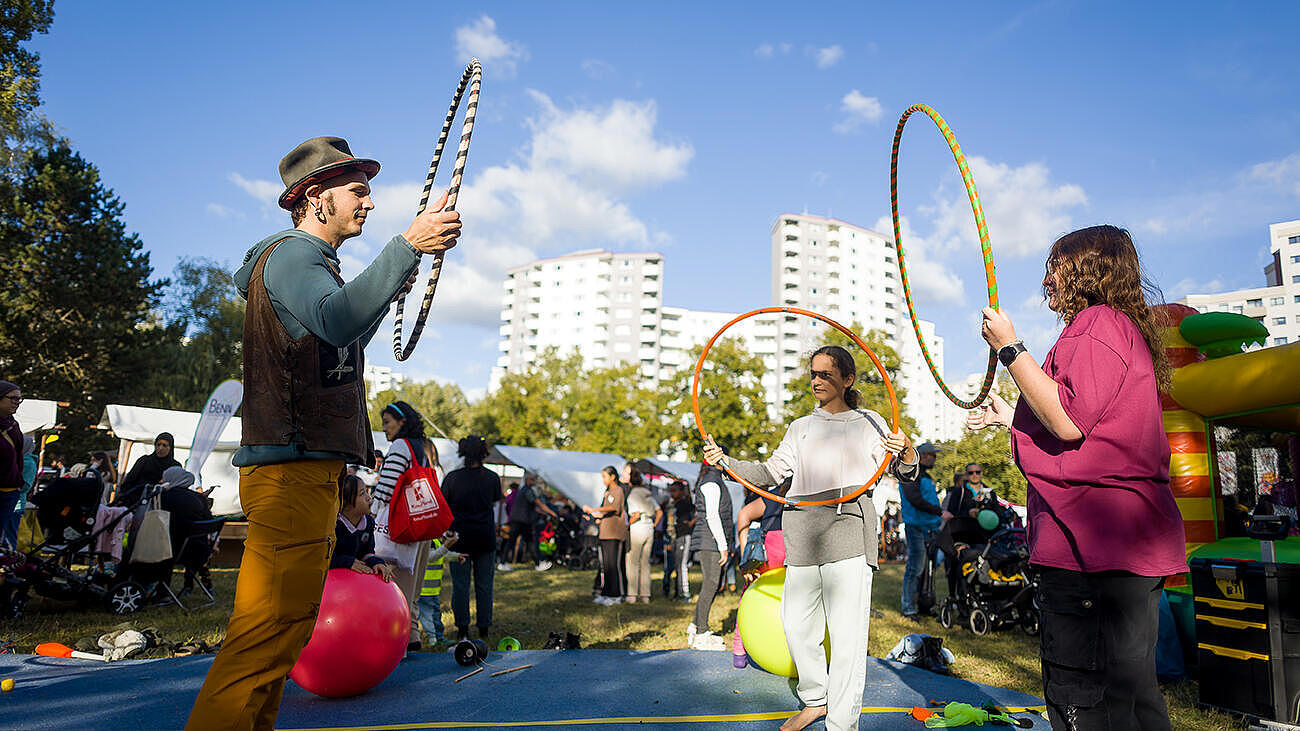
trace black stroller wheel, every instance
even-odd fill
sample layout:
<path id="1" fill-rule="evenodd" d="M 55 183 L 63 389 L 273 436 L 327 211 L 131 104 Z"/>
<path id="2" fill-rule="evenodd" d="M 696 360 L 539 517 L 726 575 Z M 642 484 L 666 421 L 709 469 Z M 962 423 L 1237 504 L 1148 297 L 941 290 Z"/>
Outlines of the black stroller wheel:
<path id="1" fill-rule="evenodd" d="M 1029 636 L 1037 636 L 1039 633 L 1039 615 L 1037 609 L 1033 608 L 1028 608 L 1023 611 L 1020 624 L 1022 631 Z"/>
<path id="2" fill-rule="evenodd" d="M 969 627 L 974 635 L 981 636 L 988 634 L 992 627 L 992 623 L 989 616 L 985 610 L 979 607 L 975 607 L 971 612 L 969 619 Z"/>
<path id="3" fill-rule="evenodd" d="M 106 597 L 107 608 L 112 614 L 123 615 L 133 613 L 143 606 L 145 595 L 144 587 L 133 581 L 126 581 L 114 585 Z"/>
<path id="4" fill-rule="evenodd" d="M 945 600 L 940 607 L 938 620 L 940 625 L 945 629 L 949 629 L 953 626 L 954 622 L 955 606 L 951 600 Z"/>
<path id="5" fill-rule="evenodd" d="M 29 598 L 27 591 L 25 587 L 20 588 L 14 587 L 5 592 L 0 591 L 3 596 L 3 600 L 0 604 L 0 616 L 12 619 L 20 619 L 24 614 Z"/>

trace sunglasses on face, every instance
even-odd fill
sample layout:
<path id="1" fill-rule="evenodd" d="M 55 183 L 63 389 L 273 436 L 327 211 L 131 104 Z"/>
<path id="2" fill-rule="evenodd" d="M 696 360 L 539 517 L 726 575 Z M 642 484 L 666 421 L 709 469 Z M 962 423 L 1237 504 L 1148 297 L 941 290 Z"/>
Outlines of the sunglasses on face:
<path id="1" fill-rule="evenodd" d="M 833 379 L 831 372 L 825 371 L 812 370 L 810 373 L 810 380 L 818 380 L 818 379 L 829 382 Z"/>
<path id="2" fill-rule="evenodd" d="M 983 472 L 980 470 L 968 470 L 965 474 L 970 475 L 980 474 Z"/>

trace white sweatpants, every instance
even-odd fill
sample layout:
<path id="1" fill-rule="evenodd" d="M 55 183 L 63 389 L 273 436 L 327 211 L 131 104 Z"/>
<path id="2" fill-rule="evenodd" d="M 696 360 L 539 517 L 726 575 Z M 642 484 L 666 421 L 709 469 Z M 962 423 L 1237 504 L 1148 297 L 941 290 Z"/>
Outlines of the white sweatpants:
<path id="1" fill-rule="evenodd" d="M 827 705 L 826 728 L 833 730 L 858 729 L 866 674 L 868 628 L 873 571 L 863 555 L 817 566 L 787 566 L 780 610 L 788 646 L 798 674 L 797 695 L 808 706 Z M 823 647 L 825 628 L 829 630 L 831 655 L 828 668 Z"/>

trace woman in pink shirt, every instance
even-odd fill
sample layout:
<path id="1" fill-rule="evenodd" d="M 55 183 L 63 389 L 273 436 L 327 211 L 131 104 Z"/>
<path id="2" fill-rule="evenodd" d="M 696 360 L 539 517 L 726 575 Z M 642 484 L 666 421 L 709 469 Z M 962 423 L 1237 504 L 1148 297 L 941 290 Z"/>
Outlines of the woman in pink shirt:
<path id="1" fill-rule="evenodd" d="M 1106 225 L 1079 230 L 1057 239 L 1048 257 L 1043 289 L 1048 305 L 1066 325 L 1040 366 L 1023 346 L 1006 314 L 991 308 L 983 309 L 982 336 L 997 352 L 1022 393 L 1014 409 L 995 394 L 966 420 L 968 427 L 1009 426 L 1016 460 L 1028 481 L 1030 559 L 1039 571 L 1041 666 L 1049 716 L 1054 729 L 1170 729 L 1168 713 L 1156 680 L 1154 659 L 1158 598 L 1166 576 L 1186 572 L 1182 520 L 1169 485 L 1169 447 L 1163 431 L 1159 391 L 1168 387 L 1172 371 L 1164 355 L 1156 314 L 1148 307 L 1147 294 L 1157 299 L 1160 293 L 1144 279 L 1133 242 L 1126 230 Z"/>

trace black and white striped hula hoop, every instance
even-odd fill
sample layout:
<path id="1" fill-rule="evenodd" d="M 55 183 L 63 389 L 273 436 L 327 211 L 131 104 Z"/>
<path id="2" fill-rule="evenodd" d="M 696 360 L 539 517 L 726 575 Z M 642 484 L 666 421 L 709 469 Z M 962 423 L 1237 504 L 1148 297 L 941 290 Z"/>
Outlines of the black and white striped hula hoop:
<path id="1" fill-rule="evenodd" d="M 417 214 L 423 213 L 428 203 L 442 152 L 465 91 L 468 85 L 469 93 L 458 151 L 448 191 L 448 201 L 444 210 L 454 212 L 464 169 L 477 109 L 482 73 L 478 59 L 471 59 L 460 80 L 438 140 L 418 207 Z M 397 299 L 393 343 L 393 351 L 397 361 L 404 361 L 410 357 L 425 326 L 443 264 L 444 252 L 436 252 L 434 256 L 424 297 L 416 319 L 412 326 L 409 342 L 403 348 L 402 341 L 402 332 L 405 298 Z"/>

